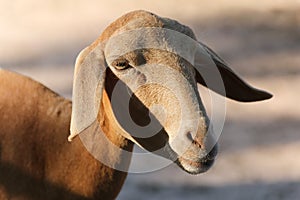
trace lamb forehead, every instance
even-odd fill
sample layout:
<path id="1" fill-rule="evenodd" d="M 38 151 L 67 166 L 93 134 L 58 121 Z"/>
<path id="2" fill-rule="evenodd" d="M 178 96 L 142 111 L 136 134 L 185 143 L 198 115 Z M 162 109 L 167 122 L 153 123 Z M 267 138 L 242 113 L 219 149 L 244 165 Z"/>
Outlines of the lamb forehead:
<path id="1" fill-rule="evenodd" d="M 196 38 L 193 32 L 189 27 L 182 24 L 174 20 L 167 18 L 163 18 L 156 15 L 152 13 L 145 11 L 140 10 L 138 11 L 134 11 L 126 14 L 122 16 L 115 21 L 109 26 L 105 29 L 102 35 L 102 40 L 108 39 L 111 36 L 120 32 L 148 27 L 159 27 L 168 29 L 183 33 L 184 34 L 194 39 L 196 39 Z"/>
<path id="2" fill-rule="evenodd" d="M 195 36 L 192 30 L 188 27 L 174 20 L 166 18 L 162 18 L 149 12 L 143 11 L 135 11 L 124 15 L 111 24 L 102 34 L 102 41 L 106 40 L 105 55 L 108 62 L 109 63 L 121 55 L 123 55 L 132 50 L 144 48 L 149 48 L 164 49 L 171 52 L 176 53 L 189 61 L 194 59 L 190 58 L 195 48 L 195 42 L 190 42 L 195 40 Z M 190 40 L 186 37 L 193 38 Z"/>

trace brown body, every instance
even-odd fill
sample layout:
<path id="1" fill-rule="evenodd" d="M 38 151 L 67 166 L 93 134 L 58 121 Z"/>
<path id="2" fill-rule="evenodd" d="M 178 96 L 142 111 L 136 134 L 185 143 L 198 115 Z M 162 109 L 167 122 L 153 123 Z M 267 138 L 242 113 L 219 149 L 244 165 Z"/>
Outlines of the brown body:
<path id="1" fill-rule="evenodd" d="M 88 153 L 78 137 L 71 143 L 67 141 L 69 130 L 71 115 L 71 102 L 58 95 L 42 85 L 28 78 L 8 71 L 0 70 L 0 163 L 0 200 L 11 199 L 113 199 L 117 196 L 126 177 L 126 173 L 117 171 L 105 166 L 95 159 Z M 114 143 L 131 151 L 133 144 L 125 139 L 113 135 L 114 131 L 109 131 L 112 127 L 106 122 L 107 127 L 103 127 L 103 130 L 108 130 L 110 134 L 109 137 Z M 104 152 L 108 151 L 106 146 L 103 145 Z"/>

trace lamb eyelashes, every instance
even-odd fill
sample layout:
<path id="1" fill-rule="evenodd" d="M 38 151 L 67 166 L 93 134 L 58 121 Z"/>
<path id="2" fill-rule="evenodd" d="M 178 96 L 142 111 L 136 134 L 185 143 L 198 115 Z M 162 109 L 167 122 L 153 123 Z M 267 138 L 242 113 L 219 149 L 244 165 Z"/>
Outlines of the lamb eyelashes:
<path id="1" fill-rule="evenodd" d="M 113 62 L 113 66 L 118 70 L 124 70 L 128 68 L 132 67 L 129 63 L 129 61 L 125 59 L 119 59 L 121 60 L 117 60 Z"/>

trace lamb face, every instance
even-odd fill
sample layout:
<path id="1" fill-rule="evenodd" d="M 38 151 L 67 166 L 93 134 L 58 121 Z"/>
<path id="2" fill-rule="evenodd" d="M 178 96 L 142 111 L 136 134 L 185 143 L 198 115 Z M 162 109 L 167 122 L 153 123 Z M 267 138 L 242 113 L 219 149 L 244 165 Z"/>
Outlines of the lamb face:
<path id="1" fill-rule="evenodd" d="M 96 120 L 101 114 L 100 106 L 103 90 L 109 95 L 110 102 L 106 109 L 112 109 L 115 117 L 115 122 L 120 128 L 120 134 L 147 150 L 163 156 L 176 162 L 181 168 L 190 173 L 195 174 L 206 171 L 212 164 L 216 155 L 217 147 L 209 120 L 197 89 L 197 82 L 202 84 L 223 95 L 239 101 L 254 101 L 266 99 L 272 97 L 268 93 L 252 88 L 241 79 L 208 47 L 196 41 L 194 34 L 189 28 L 173 20 L 162 18 L 144 11 L 135 11 L 120 18 L 109 26 L 95 42 L 81 53 L 77 60 L 74 87 L 74 103 L 71 128 L 71 138 L 78 134 Z"/>

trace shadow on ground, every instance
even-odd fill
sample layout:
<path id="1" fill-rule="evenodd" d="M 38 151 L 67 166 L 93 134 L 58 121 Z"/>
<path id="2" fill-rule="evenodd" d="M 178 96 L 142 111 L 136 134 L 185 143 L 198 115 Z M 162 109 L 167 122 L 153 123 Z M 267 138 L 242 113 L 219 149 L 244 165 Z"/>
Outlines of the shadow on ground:
<path id="1" fill-rule="evenodd" d="M 125 192 L 120 195 L 118 199 L 128 199 L 137 200 L 142 197 L 146 197 L 145 200 L 149 199 L 157 199 L 170 198 L 176 200 L 183 200 L 181 199 L 190 200 L 209 200 L 222 199 L 241 200 L 239 199 L 248 200 L 298 200 L 300 193 L 300 182 L 288 182 L 266 183 L 260 183 L 262 182 L 254 183 L 233 185 L 215 186 L 199 186 L 184 184 L 186 185 L 179 185 L 169 184 L 171 185 L 148 184 L 138 183 L 140 184 L 134 187 L 137 187 L 136 193 L 133 195 Z"/>

